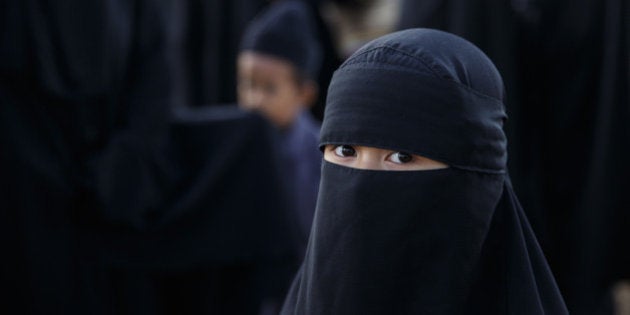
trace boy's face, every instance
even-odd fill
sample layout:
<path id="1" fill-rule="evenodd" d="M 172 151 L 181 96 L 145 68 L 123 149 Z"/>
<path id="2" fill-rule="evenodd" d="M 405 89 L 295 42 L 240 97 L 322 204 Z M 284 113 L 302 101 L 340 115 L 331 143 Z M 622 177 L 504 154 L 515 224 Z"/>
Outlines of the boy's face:
<path id="1" fill-rule="evenodd" d="M 289 127 L 295 120 L 301 108 L 308 103 L 308 97 L 303 84 L 299 84 L 294 67 L 288 62 L 280 59 L 248 51 L 240 53 L 237 61 L 238 75 L 238 88 L 237 93 L 239 106 L 245 109 L 258 111 L 270 120 L 273 124 L 282 129 Z"/>

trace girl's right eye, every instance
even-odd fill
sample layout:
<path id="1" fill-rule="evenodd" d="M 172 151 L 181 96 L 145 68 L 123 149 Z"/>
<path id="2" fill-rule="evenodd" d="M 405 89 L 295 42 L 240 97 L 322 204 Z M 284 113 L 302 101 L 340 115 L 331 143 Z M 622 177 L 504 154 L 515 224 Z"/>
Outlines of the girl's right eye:
<path id="1" fill-rule="evenodd" d="M 352 146 L 346 145 L 339 145 L 334 148 L 334 150 L 335 154 L 340 157 L 347 157 L 356 156 L 356 151 Z"/>

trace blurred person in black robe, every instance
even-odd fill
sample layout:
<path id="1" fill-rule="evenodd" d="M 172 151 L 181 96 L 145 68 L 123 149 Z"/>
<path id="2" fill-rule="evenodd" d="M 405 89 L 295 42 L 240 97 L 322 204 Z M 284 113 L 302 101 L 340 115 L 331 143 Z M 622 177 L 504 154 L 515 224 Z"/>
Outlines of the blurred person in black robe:
<path id="1" fill-rule="evenodd" d="M 255 314 L 263 289 L 257 287 L 258 271 L 283 260 L 291 250 L 284 236 L 283 197 L 274 185 L 258 187 L 255 176 L 276 177 L 273 156 L 257 154 L 268 151 L 262 119 L 250 116 L 193 124 L 185 119 L 172 122 L 169 113 L 174 100 L 172 80 L 174 49 L 170 19 L 172 1 L 66 1 L 62 3 L 32 0 L 0 2 L 0 142 L 1 234 L 3 254 L 0 272 L 1 313 L 33 314 L 93 314 L 132 313 L 137 314 L 235 312 Z"/>
<path id="2" fill-rule="evenodd" d="M 238 80 L 238 105 L 245 110 L 258 112 L 276 127 L 278 139 L 281 144 L 280 153 L 283 163 L 283 174 L 291 189 L 291 197 L 300 232 L 300 260 L 303 255 L 310 230 L 317 197 L 322 155 L 318 148 L 319 131 L 320 125 L 309 112 L 309 108 L 315 103 L 320 88 L 316 81 L 321 65 L 322 54 L 309 7 L 302 1 L 284 0 L 273 3 L 258 15 L 247 28 L 242 40 L 237 62 Z"/>
<path id="3" fill-rule="evenodd" d="M 277 300 L 283 296 L 295 270 L 297 252 L 291 223 L 293 223 L 280 172 L 279 158 L 275 153 L 280 151 L 273 129 L 260 117 L 239 111 L 233 106 L 208 106 L 187 109 L 179 107 L 170 128 L 167 153 L 173 163 L 177 186 L 170 191 L 159 217 L 152 220 L 150 227 L 139 232 L 133 229 L 112 229 L 107 226 L 94 236 L 94 241 L 104 247 L 101 260 L 114 267 L 119 300 L 129 313 L 168 314 L 258 314 L 265 302 Z M 96 240 L 106 234 L 105 241 Z"/>
<path id="4" fill-rule="evenodd" d="M 512 140 L 510 147 L 510 172 L 530 217 L 571 312 L 575 314 L 612 314 L 610 289 L 617 280 L 629 277 L 630 218 L 627 210 L 630 200 L 624 182 L 630 175 L 630 167 L 626 162 L 630 157 L 629 93 L 630 71 L 630 7 L 625 0 L 586 1 L 457 1 L 411 1 L 403 1 L 400 27 L 434 27 L 458 34 L 478 45 L 490 55 L 504 75 L 508 86 L 507 108 L 511 118 L 507 128 Z"/>
<path id="5" fill-rule="evenodd" d="M 158 203 L 154 188 L 142 181 L 148 179 L 143 173 L 162 166 L 158 152 L 166 128 L 170 87 L 163 2 L 139 1 L 131 3 L 98 1 L 94 2 L 70 1 L 55 3 L 48 1 L 3 1 L 1 13 L 0 54 L 0 106 L 2 157 L 0 164 L 2 176 L 2 239 L 5 250 L 2 268 L 2 295 L 7 301 L 2 306 L 25 314 L 62 313 L 79 313 L 92 311 L 92 301 L 88 268 L 78 256 L 82 245 L 77 223 L 78 218 L 98 211 L 91 201 L 97 165 L 117 160 L 116 155 L 126 154 L 125 162 L 130 164 L 129 184 L 145 190 L 129 192 L 129 198 L 143 199 L 145 210 L 155 205 L 146 205 L 147 200 Z M 143 216 L 141 212 L 125 214 Z"/>

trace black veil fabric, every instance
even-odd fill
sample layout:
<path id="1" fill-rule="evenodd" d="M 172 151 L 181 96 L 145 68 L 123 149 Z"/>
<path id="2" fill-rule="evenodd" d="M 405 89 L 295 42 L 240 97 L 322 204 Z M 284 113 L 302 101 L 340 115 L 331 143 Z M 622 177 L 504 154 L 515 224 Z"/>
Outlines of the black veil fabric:
<path id="1" fill-rule="evenodd" d="M 508 87 L 506 104 L 510 119 L 507 130 L 511 143 L 509 147 L 511 176 L 572 314 L 613 314 L 611 288 L 616 281 L 629 278 L 630 262 L 627 248 L 630 244 L 628 210 L 630 196 L 624 183 L 630 175 L 630 168 L 626 162 L 630 157 L 629 105 L 630 59 L 630 7 L 626 0 L 584 1 L 498 1 L 476 0 L 420 1 L 406 0 L 402 2 L 400 28 L 431 27 L 454 33 L 474 43 L 490 56 L 501 72 Z"/>
<path id="2" fill-rule="evenodd" d="M 320 145 L 339 144 L 370 146 L 419 154 L 448 164 L 449 168 L 424 171 L 384 171 L 355 169 L 324 162 L 317 208 L 305 259 L 285 301 L 282 314 L 568 314 L 550 270 L 514 192 L 506 168 L 506 138 L 502 128 L 506 117 L 502 101 L 504 93 L 501 77 L 490 60 L 472 44 L 454 35 L 430 29 L 412 29 L 391 34 L 372 41 L 357 51 L 337 70 L 330 85 Z"/>
<path id="3" fill-rule="evenodd" d="M 541 131 L 533 121 L 539 116 L 539 108 L 530 101 L 524 101 L 524 96 L 532 92 L 523 88 L 521 74 L 523 70 L 530 71 L 534 66 L 530 64 L 528 56 L 535 47 L 529 45 L 530 41 L 523 37 L 538 17 L 538 12 L 533 9 L 532 1 L 527 0 L 509 1 L 475 0 L 401 0 L 397 30 L 419 27 L 437 29 L 455 34 L 471 42 L 484 51 L 497 67 L 508 89 L 503 100 L 510 118 L 505 127 L 510 143 L 508 150 L 510 158 L 509 166 L 512 181 L 519 193 L 520 198 L 541 241 L 542 232 L 538 227 L 542 225 L 544 215 L 541 209 L 541 199 L 539 185 L 535 179 L 542 176 L 539 163 L 540 152 L 533 149 L 540 144 Z M 519 134 L 522 129 L 525 134 Z"/>

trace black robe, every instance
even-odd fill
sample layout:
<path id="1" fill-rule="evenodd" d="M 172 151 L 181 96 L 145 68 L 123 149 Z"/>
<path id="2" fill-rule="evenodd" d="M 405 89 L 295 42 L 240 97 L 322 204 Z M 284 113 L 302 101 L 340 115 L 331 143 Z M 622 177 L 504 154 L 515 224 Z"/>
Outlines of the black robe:
<path id="1" fill-rule="evenodd" d="M 270 291 L 257 278 L 294 257 L 286 233 L 285 201 L 276 181 L 278 171 L 270 146 L 269 128 L 260 118 L 242 114 L 222 120 L 209 113 L 197 123 L 183 116 L 173 122 L 169 112 L 174 102 L 173 68 L 177 49 L 173 44 L 170 1 L 0 1 L 0 148 L 0 235 L 3 258 L 0 264 L 0 313 L 43 314 L 173 313 L 232 312 L 256 313 L 260 299 Z M 267 184 L 258 184 L 261 177 Z"/>
<path id="2" fill-rule="evenodd" d="M 280 300 L 285 293 L 297 264 L 298 248 L 294 220 L 281 176 L 275 132 L 261 117 L 241 112 L 236 107 L 212 106 L 178 110 L 170 129 L 166 154 L 171 160 L 171 182 L 174 188 L 161 190 L 165 196 L 155 215 L 145 220 L 142 228 L 133 228 L 136 221 L 121 217 L 106 217 L 107 221 L 97 218 L 82 226 L 90 227 L 84 232 L 97 247 L 93 253 L 116 281 L 111 287 L 117 293 L 108 305 L 118 312 L 157 314 L 258 314 L 264 300 Z M 113 196 L 104 200 L 121 201 L 116 196 L 133 187 L 117 183 Z M 119 222 L 118 228 L 112 226 L 111 221 Z M 109 292 L 103 292 L 102 296 L 107 297 Z"/>
<path id="3" fill-rule="evenodd" d="M 164 40 L 167 29 L 162 2 L 142 1 L 133 2 L 75 1 L 56 3 L 49 1 L 3 1 L 1 10 L 0 65 L 0 108 L 2 157 L 0 163 L 2 204 L 1 219 L 2 246 L 5 250 L 2 265 L 2 295 L 7 301 L 0 307 L 26 314 L 92 312 L 89 285 L 93 280 L 85 276 L 84 259 L 79 258 L 81 235 L 77 221 L 79 216 L 99 212 L 98 207 L 88 201 L 94 193 L 94 172 L 103 157 L 116 152 L 122 143 L 133 143 L 128 154 L 142 159 L 161 146 L 160 141 L 166 129 L 170 93 L 168 61 L 168 48 Z M 161 165 L 158 157 L 155 162 L 129 174 L 129 178 L 140 179 L 144 170 Z"/>

